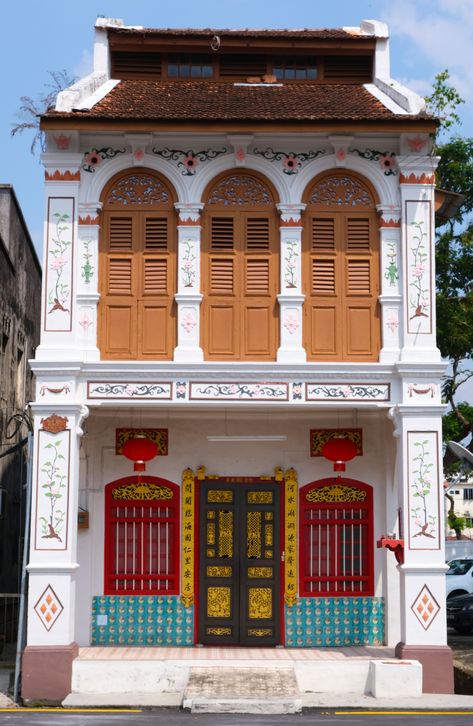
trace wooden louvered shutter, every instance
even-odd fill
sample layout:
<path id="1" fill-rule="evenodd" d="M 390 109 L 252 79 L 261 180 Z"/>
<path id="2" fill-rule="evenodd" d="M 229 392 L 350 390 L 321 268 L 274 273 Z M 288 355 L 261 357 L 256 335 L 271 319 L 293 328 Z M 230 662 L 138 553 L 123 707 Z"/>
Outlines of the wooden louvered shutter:
<path id="1" fill-rule="evenodd" d="M 336 211 L 313 211 L 305 222 L 304 265 L 304 283 L 306 296 L 305 311 L 306 318 L 305 333 L 305 343 L 309 360 L 376 360 L 379 346 L 379 325 L 377 309 L 377 301 L 379 282 L 376 213 L 372 211 L 365 213 L 348 211 L 344 208 Z"/>
<path id="2" fill-rule="evenodd" d="M 242 215 L 244 268 L 242 311 L 243 316 L 242 327 L 242 344 L 245 357 L 269 356 L 273 342 L 273 302 L 271 294 L 274 286 L 274 254 L 271 256 L 271 220 L 269 216 L 262 213 L 258 214 L 247 213 Z"/>
<path id="3" fill-rule="evenodd" d="M 235 265 L 236 261 L 234 251 L 237 232 L 237 222 L 232 215 L 217 214 L 210 217 L 210 227 L 209 252 L 207 260 L 207 273 L 206 277 L 208 310 L 207 318 L 205 322 L 209 353 L 216 357 L 233 357 L 237 343 L 236 291 Z"/>
<path id="4" fill-rule="evenodd" d="M 136 339 L 136 306 L 135 302 L 137 279 L 136 261 L 134 257 L 134 242 L 137 233 L 135 221 L 132 215 L 118 212 L 104 219 L 104 229 L 106 252 L 102 266 L 103 314 L 103 323 L 105 342 L 105 351 L 110 357 L 123 358 L 130 358 L 134 351 Z"/>
<path id="5" fill-rule="evenodd" d="M 371 215 L 349 215 L 345 216 L 343 235 L 345 242 L 343 265 L 344 265 L 344 338 L 343 343 L 345 356 L 352 360 L 373 358 L 376 353 L 378 322 L 377 313 L 378 279 L 378 255 L 374 244 L 376 219 Z"/>

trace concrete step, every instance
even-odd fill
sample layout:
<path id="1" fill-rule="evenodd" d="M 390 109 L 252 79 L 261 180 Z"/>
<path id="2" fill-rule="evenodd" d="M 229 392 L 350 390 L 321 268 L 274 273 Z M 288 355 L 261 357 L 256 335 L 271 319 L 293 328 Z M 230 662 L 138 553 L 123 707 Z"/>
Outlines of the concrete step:
<path id="1" fill-rule="evenodd" d="M 300 713 L 302 709 L 302 703 L 300 698 L 219 698 L 201 698 L 197 697 L 192 699 L 184 699 L 182 704 L 184 709 L 188 709 L 193 713 L 233 713 L 256 714 L 293 714 Z"/>

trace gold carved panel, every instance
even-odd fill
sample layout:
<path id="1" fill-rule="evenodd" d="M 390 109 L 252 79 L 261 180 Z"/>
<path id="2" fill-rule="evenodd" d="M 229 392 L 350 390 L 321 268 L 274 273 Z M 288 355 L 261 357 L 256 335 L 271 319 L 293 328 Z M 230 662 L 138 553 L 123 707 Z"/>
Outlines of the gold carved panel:
<path id="1" fill-rule="evenodd" d="M 257 511 L 250 512 L 247 512 L 247 557 L 250 559 L 261 559 L 261 518 L 262 520 L 261 512 Z"/>
<path id="2" fill-rule="evenodd" d="M 194 489 L 194 474 L 191 469 L 187 469 L 183 472 L 182 485 L 182 539 L 181 562 L 181 578 L 182 600 L 185 607 L 192 605 L 194 601 L 194 538 L 195 534 L 194 525 L 194 498 L 195 494 Z"/>
<path id="3" fill-rule="evenodd" d="M 267 546 L 271 547 L 273 544 L 273 526 L 270 524 L 266 524 L 265 527 L 265 546 Z"/>
<path id="4" fill-rule="evenodd" d="M 212 558 L 214 558 L 216 555 L 215 549 L 211 548 L 208 548 L 206 551 L 207 557 Z"/>
<path id="5" fill-rule="evenodd" d="M 209 489 L 207 495 L 207 501 L 210 503 L 233 503 L 233 490 L 221 490 Z"/>
<path id="6" fill-rule="evenodd" d="M 207 616 L 210 617 L 227 618 L 231 617 L 231 592 L 230 587 L 208 587 L 207 592 Z"/>
<path id="7" fill-rule="evenodd" d="M 207 539 L 206 544 L 209 545 L 215 545 L 215 523 L 213 522 L 208 522 L 207 525 Z"/>
<path id="8" fill-rule="evenodd" d="M 284 529 L 285 533 L 285 558 L 284 562 L 285 576 L 285 593 L 284 598 L 287 605 L 292 606 L 296 603 L 297 597 L 297 499 L 298 492 L 297 475 L 295 469 L 288 469 L 285 474 L 285 525 Z"/>
<path id="9" fill-rule="evenodd" d="M 246 632 L 248 632 L 248 636 L 257 636 L 255 637 L 271 636 L 273 631 L 272 632 L 272 628 L 251 628 Z"/>
<path id="10" fill-rule="evenodd" d="M 213 628 L 207 628 L 206 630 L 206 634 L 209 635 L 223 636 L 232 634 L 232 629 L 228 627 L 215 627 Z"/>
<path id="11" fill-rule="evenodd" d="M 247 493 L 247 500 L 248 504 L 273 504 L 273 492 L 269 490 L 264 490 L 262 491 L 251 491 Z"/>
<path id="12" fill-rule="evenodd" d="M 269 578 L 273 577 L 273 567 L 267 567 L 261 566 L 263 567 L 248 567 L 248 577 L 252 579 L 257 578 Z"/>
<path id="13" fill-rule="evenodd" d="M 226 557 L 231 558 L 233 555 L 233 511 L 220 510 L 218 513 L 218 557 Z"/>
<path id="14" fill-rule="evenodd" d="M 248 591 L 249 605 L 249 619 L 271 619 L 273 614 L 272 607 L 272 588 L 258 588 L 250 587 Z"/>
<path id="15" fill-rule="evenodd" d="M 306 500 L 309 502 L 323 502 L 327 503 L 334 502 L 349 503 L 362 502 L 366 500 L 367 492 L 357 488 L 338 485 L 331 485 L 333 486 L 328 486 L 312 489 L 306 493 Z"/>
<path id="16" fill-rule="evenodd" d="M 208 577 L 232 577 L 232 566 L 207 566 L 206 573 Z"/>
<path id="17" fill-rule="evenodd" d="M 173 491 L 168 487 L 145 482 L 141 482 L 139 483 L 120 486 L 112 490 L 112 498 L 116 500 L 142 500 L 146 501 L 157 500 L 171 500 L 173 497 Z"/>

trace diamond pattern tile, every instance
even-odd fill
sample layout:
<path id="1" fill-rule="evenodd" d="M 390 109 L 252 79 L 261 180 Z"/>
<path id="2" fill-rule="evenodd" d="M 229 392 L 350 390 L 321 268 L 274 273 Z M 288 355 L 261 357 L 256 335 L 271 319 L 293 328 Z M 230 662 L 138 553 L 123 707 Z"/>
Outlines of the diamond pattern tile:
<path id="1" fill-rule="evenodd" d="M 51 629 L 62 612 L 64 608 L 51 586 L 48 585 L 38 600 L 34 608 L 44 627 L 49 631 Z"/>
<path id="2" fill-rule="evenodd" d="M 425 630 L 429 628 L 440 609 L 440 606 L 426 585 L 424 585 L 411 607 L 412 610 L 419 621 Z"/>

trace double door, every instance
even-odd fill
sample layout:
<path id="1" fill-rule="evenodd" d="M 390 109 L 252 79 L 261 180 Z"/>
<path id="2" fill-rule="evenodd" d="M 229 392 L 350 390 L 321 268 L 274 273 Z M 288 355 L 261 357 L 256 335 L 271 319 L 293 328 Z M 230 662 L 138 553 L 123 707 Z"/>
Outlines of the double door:
<path id="1" fill-rule="evenodd" d="M 215 479 L 202 482 L 200 493 L 199 635 L 199 642 L 203 644 L 242 645 L 276 645 L 280 643 L 280 583 L 281 573 L 280 520 L 280 486 L 275 482 L 246 482 L 242 480 L 225 480 Z"/>

